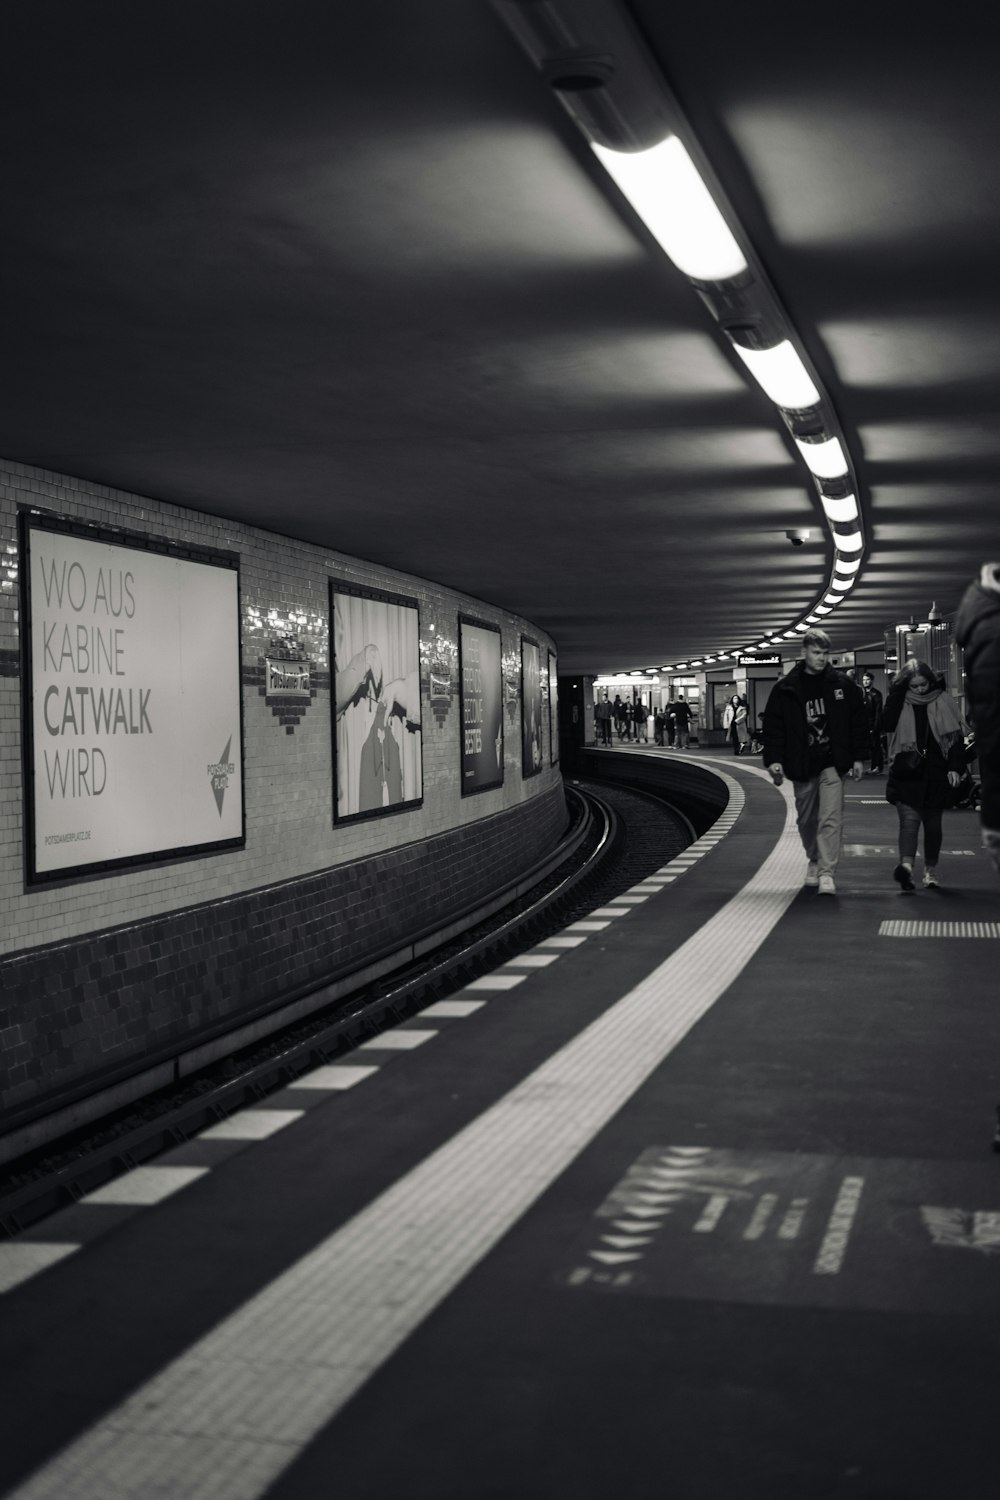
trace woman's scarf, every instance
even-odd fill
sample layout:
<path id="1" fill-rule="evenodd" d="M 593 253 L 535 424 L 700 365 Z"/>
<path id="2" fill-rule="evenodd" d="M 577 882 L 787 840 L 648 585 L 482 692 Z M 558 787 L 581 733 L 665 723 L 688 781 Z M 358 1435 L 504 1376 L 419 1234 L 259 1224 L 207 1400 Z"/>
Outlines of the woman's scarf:
<path id="1" fill-rule="evenodd" d="M 930 689 L 921 694 L 909 686 L 898 722 L 889 742 L 888 753 L 889 765 L 900 751 L 917 750 L 916 725 L 913 707 L 917 704 L 924 704 L 927 709 L 928 725 L 946 761 L 952 745 L 964 735 L 964 725 L 958 709 L 951 695 L 944 688 Z"/>

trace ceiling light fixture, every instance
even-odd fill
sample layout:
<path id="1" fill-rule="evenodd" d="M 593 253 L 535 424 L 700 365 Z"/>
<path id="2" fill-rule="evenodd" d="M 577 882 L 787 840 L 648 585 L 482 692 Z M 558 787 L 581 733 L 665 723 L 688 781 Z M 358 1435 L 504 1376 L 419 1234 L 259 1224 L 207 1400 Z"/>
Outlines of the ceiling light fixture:
<path id="1" fill-rule="evenodd" d="M 818 405 L 820 400 L 819 393 L 797 351 L 787 339 L 771 348 L 765 349 L 751 349 L 733 341 L 734 349 L 767 396 L 779 407 L 788 410 L 802 410 Z"/>
<path id="2" fill-rule="evenodd" d="M 838 549 L 844 552 L 851 553 L 862 552 L 864 545 L 864 539 L 862 533 L 858 530 L 847 534 L 835 533 L 834 539 Z"/>
<path id="3" fill-rule="evenodd" d="M 794 440 L 812 474 L 817 478 L 830 479 L 846 476 L 848 472 L 848 466 L 840 440 L 836 436 L 823 441 L 804 441 L 798 438 Z"/>
<path id="4" fill-rule="evenodd" d="M 614 151 L 596 142 L 590 142 L 595 155 L 670 259 L 682 273 L 694 280 L 716 282 L 735 278 L 747 270 L 747 263 L 729 227 L 681 141 L 674 135 L 641 152 Z"/>
<path id="5" fill-rule="evenodd" d="M 858 520 L 859 512 L 856 498 L 852 493 L 842 498 L 832 498 L 825 495 L 820 496 L 821 503 L 824 511 L 830 521 L 835 524 L 849 524 Z"/>

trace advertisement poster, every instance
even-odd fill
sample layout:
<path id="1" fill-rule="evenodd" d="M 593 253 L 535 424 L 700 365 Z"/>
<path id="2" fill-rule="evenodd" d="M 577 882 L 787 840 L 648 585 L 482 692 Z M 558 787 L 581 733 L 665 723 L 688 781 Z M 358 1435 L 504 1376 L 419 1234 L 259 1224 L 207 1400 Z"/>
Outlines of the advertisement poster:
<path id="1" fill-rule="evenodd" d="M 331 615 L 334 735 L 334 820 L 339 822 L 419 805 L 422 799 L 422 750 L 419 663 L 419 619 L 416 601 L 349 589 L 331 581 Z"/>
<path id="2" fill-rule="evenodd" d="M 522 773 L 525 779 L 541 772 L 543 760 L 542 739 L 542 694 L 540 649 L 537 643 L 522 637 L 521 648 L 521 720 L 522 742 Z"/>
<path id="3" fill-rule="evenodd" d="M 553 653 L 549 651 L 548 656 L 550 763 L 556 765 L 559 759 L 558 700 L 557 669 L 557 659 Z"/>
<path id="4" fill-rule="evenodd" d="M 243 841 L 242 748 L 238 574 L 234 567 L 93 539 L 31 521 L 24 526 L 29 651 L 26 741 L 30 880 L 217 846 L 234 847 Z"/>
<path id="5" fill-rule="evenodd" d="M 504 776 L 504 755 L 502 685 L 501 634 L 498 628 L 460 617 L 459 634 L 462 742 L 462 794 L 469 794 L 502 785 Z"/>

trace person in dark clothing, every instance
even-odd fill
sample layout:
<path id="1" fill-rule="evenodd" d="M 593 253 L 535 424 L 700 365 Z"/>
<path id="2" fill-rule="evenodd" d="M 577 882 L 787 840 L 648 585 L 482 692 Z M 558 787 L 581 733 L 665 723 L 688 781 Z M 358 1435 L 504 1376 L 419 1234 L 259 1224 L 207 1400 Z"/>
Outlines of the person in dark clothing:
<path id="1" fill-rule="evenodd" d="M 666 722 L 664 713 L 662 708 L 657 708 L 654 713 L 654 741 L 656 745 L 662 746 L 664 742 L 664 733 Z"/>
<path id="2" fill-rule="evenodd" d="M 914 890 L 913 869 L 921 824 L 924 838 L 924 887 L 935 888 L 941 884 L 936 868 L 942 844 L 942 816 L 950 789 L 958 786 L 965 768 L 963 723 L 958 709 L 943 680 L 926 662 L 910 659 L 894 679 L 885 704 L 883 722 L 889 735 L 889 768 L 885 798 L 896 805 L 899 819 L 899 859 L 892 876 L 906 893 Z"/>
<path id="3" fill-rule="evenodd" d="M 773 687 L 762 715 L 764 763 L 777 786 L 787 775 L 793 783 L 799 833 L 808 861 L 805 885 L 816 886 L 819 894 L 836 895 L 835 875 L 842 843 L 845 775 L 850 771 L 856 781 L 863 775 L 863 762 L 868 752 L 868 724 L 860 687 L 829 664 L 830 640 L 824 631 L 814 628 L 803 635 L 802 658 Z"/>
<path id="4" fill-rule="evenodd" d="M 608 698 L 608 693 L 605 689 L 595 707 L 595 719 L 599 733 L 601 745 L 611 745 L 611 722 L 613 715 L 613 707 Z"/>
<path id="5" fill-rule="evenodd" d="M 983 565 L 978 579 L 969 585 L 961 602 L 955 624 L 956 639 L 964 654 L 968 710 L 975 736 L 982 795 L 980 814 L 983 846 L 989 853 L 995 870 L 1000 874 L 1000 563 L 991 562 Z"/>
<path id="6" fill-rule="evenodd" d="M 734 755 L 742 755 L 749 742 L 749 733 L 746 703 L 739 695 L 733 695 L 727 704 L 723 714 L 723 727 L 732 746 Z"/>
<path id="7" fill-rule="evenodd" d="M 676 744 L 678 749 L 686 749 L 688 745 L 689 729 L 692 715 L 690 705 L 682 698 L 675 701 L 673 708 L 673 720 L 675 727 Z"/>
<path id="8" fill-rule="evenodd" d="M 639 699 L 632 706 L 632 720 L 634 727 L 634 736 L 637 743 L 641 739 L 648 744 L 648 731 L 647 724 L 648 716 L 646 706 L 643 700 Z"/>
<path id="9" fill-rule="evenodd" d="M 870 748 L 869 753 L 871 774 L 882 774 L 884 767 L 882 728 L 883 697 L 874 684 L 874 678 L 870 672 L 865 672 L 862 677 L 862 690 L 869 729 Z"/>
<path id="10" fill-rule="evenodd" d="M 676 701 L 671 697 L 664 711 L 665 723 L 665 740 L 668 748 L 674 748 L 676 733 L 676 719 L 675 715 Z"/>

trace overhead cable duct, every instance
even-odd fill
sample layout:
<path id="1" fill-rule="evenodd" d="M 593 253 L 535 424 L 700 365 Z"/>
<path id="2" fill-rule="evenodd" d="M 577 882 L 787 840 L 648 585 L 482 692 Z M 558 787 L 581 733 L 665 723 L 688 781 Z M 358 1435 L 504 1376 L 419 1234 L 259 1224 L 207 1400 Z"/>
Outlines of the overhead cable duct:
<path id="1" fill-rule="evenodd" d="M 834 550 L 834 567 L 811 611 L 802 611 L 794 629 L 819 608 L 826 614 L 834 606 L 817 602 L 825 596 L 841 602 L 855 581 L 866 543 L 852 460 L 835 410 L 766 274 L 678 104 L 624 6 L 617 0 L 493 0 L 494 7 L 590 144 L 594 155 L 675 267 L 686 277 L 751 377 L 775 405 L 814 483 Z"/>

